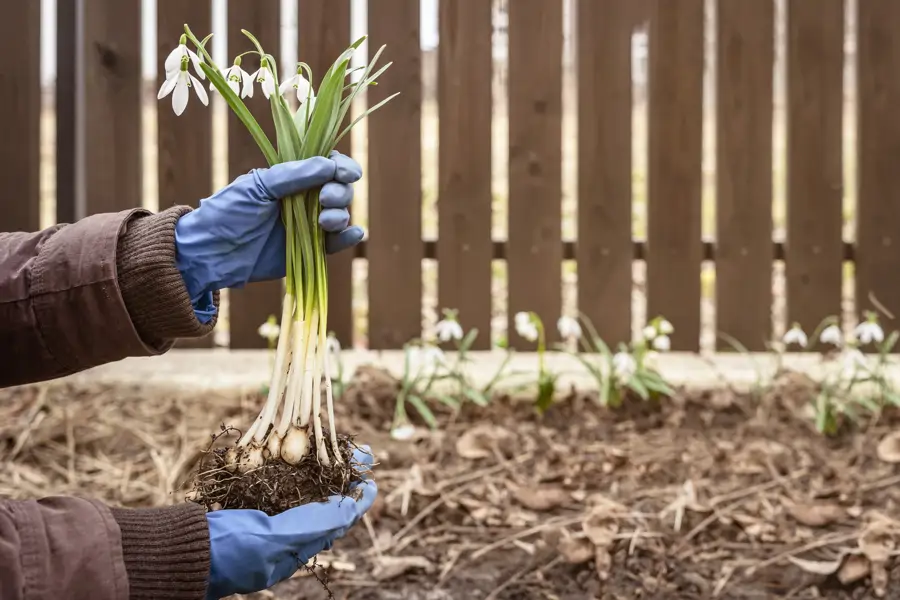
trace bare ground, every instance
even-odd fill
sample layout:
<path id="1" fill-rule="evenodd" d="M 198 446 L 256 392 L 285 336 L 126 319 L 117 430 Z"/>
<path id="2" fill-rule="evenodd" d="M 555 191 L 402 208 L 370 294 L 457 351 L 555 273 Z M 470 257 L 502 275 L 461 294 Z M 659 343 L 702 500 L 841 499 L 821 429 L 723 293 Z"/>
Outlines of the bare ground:
<path id="1" fill-rule="evenodd" d="M 657 406 L 637 404 L 614 414 L 600 409 L 590 399 L 574 395 L 540 418 L 528 404 L 500 398 L 487 410 L 469 406 L 459 415 L 442 414 L 442 429 L 411 442 L 392 441 L 387 432 L 393 408 L 393 384 L 377 371 L 364 370 L 341 401 L 340 427 L 376 451 L 379 498 L 368 519 L 319 558 L 317 570 L 337 598 L 362 600 L 397 599 L 772 598 L 847 598 L 900 597 L 900 562 L 896 561 L 900 530 L 900 466 L 879 459 L 878 442 L 900 425 L 900 413 L 887 413 L 864 430 L 847 430 L 831 441 L 816 435 L 805 412 L 810 390 L 800 377 L 791 378 L 760 400 L 725 390 L 685 394 Z M 80 389 L 60 385 L 0 391 L 0 494 L 19 498 L 58 494 L 89 495 L 126 506 L 151 506 L 181 501 L 182 492 L 172 493 L 189 477 L 200 452 L 221 423 L 249 422 L 260 399 L 148 397 L 138 389 Z M 253 599 L 313 599 L 328 597 L 320 582 L 306 572 Z"/>

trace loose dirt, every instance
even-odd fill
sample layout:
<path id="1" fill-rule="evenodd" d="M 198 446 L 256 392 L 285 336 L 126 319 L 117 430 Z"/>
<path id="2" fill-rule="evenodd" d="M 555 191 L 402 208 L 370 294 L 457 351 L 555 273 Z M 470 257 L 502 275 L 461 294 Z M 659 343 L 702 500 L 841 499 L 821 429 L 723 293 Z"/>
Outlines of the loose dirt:
<path id="1" fill-rule="evenodd" d="M 875 422 L 845 429 L 833 440 L 815 433 L 807 412 L 812 389 L 801 377 L 789 378 L 759 399 L 725 389 L 682 395 L 656 405 L 633 403 L 614 413 L 575 393 L 540 417 L 529 404 L 502 397 L 485 409 L 468 406 L 459 414 L 440 413 L 441 429 L 401 443 L 388 436 L 396 386 L 384 373 L 365 369 L 337 404 L 340 428 L 374 449 L 379 498 L 367 519 L 318 558 L 316 572 L 339 599 L 373 600 L 657 598 L 661 599 L 850 598 L 900 597 L 900 461 L 900 453 L 885 452 L 886 440 L 900 428 L 900 412 L 887 411 Z M 199 459 L 219 425 L 250 422 L 262 399 L 148 397 L 139 389 L 81 389 L 58 385 L 0 391 L 0 494 L 21 498 L 57 494 L 90 495 L 121 506 L 151 506 L 181 501 Z M 303 571 L 294 578 L 251 598 L 293 600 L 327 598 L 320 581 Z"/>

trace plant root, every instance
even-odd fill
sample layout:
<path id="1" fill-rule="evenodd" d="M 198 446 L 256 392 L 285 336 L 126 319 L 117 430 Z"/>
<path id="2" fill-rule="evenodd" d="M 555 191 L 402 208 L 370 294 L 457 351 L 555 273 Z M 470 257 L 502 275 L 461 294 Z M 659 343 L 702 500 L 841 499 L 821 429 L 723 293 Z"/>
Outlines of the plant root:
<path id="1" fill-rule="evenodd" d="M 352 459 L 352 452 L 356 447 L 350 436 L 339 435 L 339 448 L 344 461 L 335 461 L 332 455 L 329 467 L 320 463 L 315 452 L 311 450 L 297 465 L 290 465 L 279 458 L 267 458 L 261 466 L 244 473 L 228 471 L 226 467 L 226 454 L 231 447 L 213 449 L 211 445 L 200 462 L 199 471 L 187 500 L 203 505 L 209 510 L 232 509 L 248 509 L 259 510 L 271 516 L 302 505 L 325 501 L 331 496 L 350 496 L 352 485 L 362 480 Z"/>

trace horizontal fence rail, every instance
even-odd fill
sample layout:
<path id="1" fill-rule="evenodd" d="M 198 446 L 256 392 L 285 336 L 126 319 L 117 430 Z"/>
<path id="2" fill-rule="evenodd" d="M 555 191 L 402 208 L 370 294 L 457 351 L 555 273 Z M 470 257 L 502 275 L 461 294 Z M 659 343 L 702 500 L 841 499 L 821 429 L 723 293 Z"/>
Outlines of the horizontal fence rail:
<path id="1" fill-rule="evenodd" d="M 423 334 L 423 315 L 454 307 L 465 325 L 486 332 L 506 328 L 511 346 L 525 350 L 534 346 L 514 334 L 513 314 L 532 309 L 544 319 L 552 342 L 557 316 L 577 307 L 612 345 L 632 338 L 636 293 L 645 297 L 647 316 L 664 315 L 675 324 L 674 350 L 699 350 L 707 303 L 715 307 L 713 331 L 732 334 L 752 350 L 762 350 L 775 333 L 773 305 L 784 305 L 782 320 L 812 330 L 824 317 L 847 315 L 847 289 L 855 315 L 880 305 L 900 316 L 900 37 L 900 2 L 892 0 L 839 0 L 441 0 L 436 6 L 436 49 L 422 47 L 425 0 L 368 0 L 363 27 L 370 52 L 387 43 L 384 60 L 394 64 L 364 100 L 370 105 L 399 90 L 402 95 L 367 120 L 364 136 L 346 136 L 339 150 L 362 158 L 366 176 L 358 187 L 369 238 L 354 251 L 329 258 L 331 328 L 345 346 L 364 330 L 369 348 L 396 348 Z M 154 99 L 164 74 L 160 66 L 187 22 L 204 34 L 214 26 L 213 0 L 156 0 L 154 40 L 143 40 L 142 0 L 56 2 L 56 78 L 41 80 L 41 2 L 11 2 L 0 24 L 0 42 L 15 59 L 0 74 L 0 190 L 0 230 L 16 231 L 144 205 L 154 196 L 161 210 L 178 203 L 192 205 L 238 175 L 265 164 L 258 150 L 233 115 L 222 121 L 192 98 L 184 117 Z M 350 42 L 355 14 L 351 0 L 228 0 L 225 36 L 230 57 L 249 48 L 239 29 L 253 30 L 276 56 L 295 56 L 312 66 L 317 79 Z M 282 285 L 272 282 L 229 291 L 224 325 L 232 348 L 265 348 L 256 328 L 281 305 Z M 297 17 L 296 48 L 281 48 L 284 10 L 289 3 Z M 155 81 L 142 76 L 141 62 L 149 42 L 157 53 Z M 266 101 L 260 92 L 246 102 L 257 117 L 269 115 Z M 704 288 L 706 262 L 714 269 L 714 284 Z M 772 283 L 783 262 L 783 291 Z M 504 284 L 498 288 L 497 262 L 505 266 Z M 475 346 L 488 349 L 491 337 L 480 335 Z M 635 260 L 646 265 L 636 286 Z M 212 338 L 181 344 L 212 347 Z M 572 297 L 563 282 L 570 277 L 575 263 Z M 255 58 L 247 55 L 243 67 L 252 72 Z M 491 222 L 504 210 L 503 227 Z"/>

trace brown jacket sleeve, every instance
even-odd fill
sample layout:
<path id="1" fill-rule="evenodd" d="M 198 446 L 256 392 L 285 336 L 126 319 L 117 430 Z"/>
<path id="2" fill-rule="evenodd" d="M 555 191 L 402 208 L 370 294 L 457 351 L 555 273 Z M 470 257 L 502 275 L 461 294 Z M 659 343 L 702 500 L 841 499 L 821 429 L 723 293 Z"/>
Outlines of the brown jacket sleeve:
<path id="1" fill-rule="evenodd" d="M 202 325 L 196 318 L 185 286 L 175 263 L 174 227 L 177 219 L 191 209 L 176 207 L 155 215 L 139 209 L 119 213 L 94 215 L 71 225 L 61 225 L 36 233 L 0 233 L 0 348 L 4 349 L 0 367 L 0 387 L 36 382 L 63 376 L 130 356 L 158 355 L 168 350 L 177 338 L 199 337 L 210 333 L 217 320 Z"/>
<path id="2" fill-rule="evenodd" d="M 175 265 L 174 224 L 189 208 L 176 207 L 155 215 L 142 210 L 92 216 L 71 225 L 60 225 L 38 233 L 0 233 L 0 387 L 34 382 L 58 377 L 130 356 L 153 355 L 166 352 L 177 338 L 205 336 L 215 326 L 215 320 L 205 325 L 196 320 L 184 283 Z M 209 533 L 204 509 L 195 505 L 143 510 L 112 509 L 96 502 L 72 498 L 50 498 L 37 501 L 0 501 L 0 600 L 108 600 L 149 599 L 204 600 L 209 570 Z"/>

